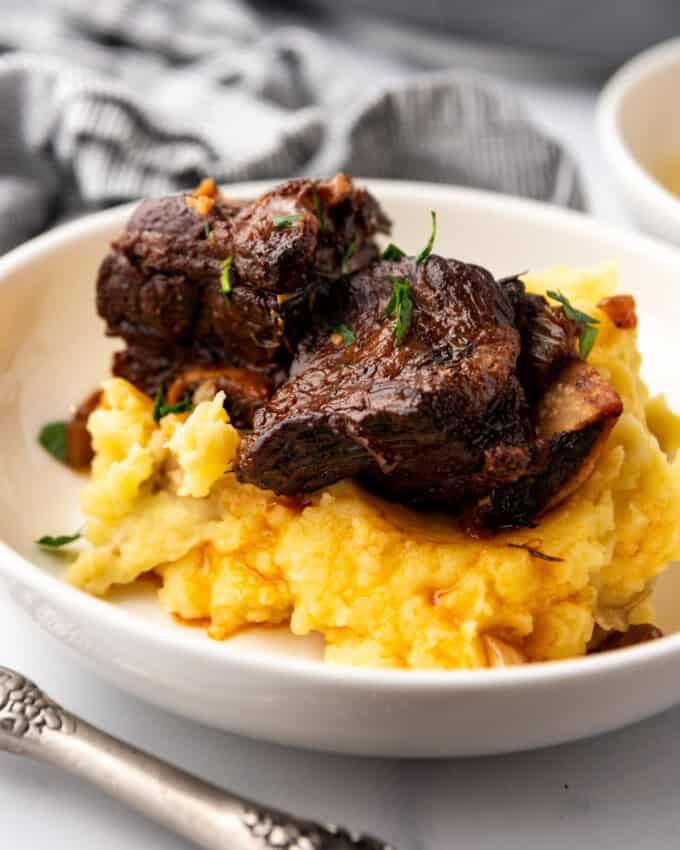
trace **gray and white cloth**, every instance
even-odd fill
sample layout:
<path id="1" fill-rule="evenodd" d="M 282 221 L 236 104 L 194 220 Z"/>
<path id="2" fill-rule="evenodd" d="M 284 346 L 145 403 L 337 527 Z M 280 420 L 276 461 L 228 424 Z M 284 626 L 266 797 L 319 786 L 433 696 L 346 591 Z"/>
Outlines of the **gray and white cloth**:
<path id="1" fill-rule="evenodd" d="M 507 86 L 477 73 L 451 70 L 407 75 L 327 40 L 304 28 L 279 26 L 236 0 L 33 0 L 29 3 L 0 1 L 0 253 L 68 216 L 144 195 L 159 195 L 184 189 L 208 175 L 223 183 L 236 180 L 329 174 L 340 168 L 354 175 L 426 180 L 476 186 L 583 209 L 584 201 L 577 165 L 560 144 L 535 127 Z"/>

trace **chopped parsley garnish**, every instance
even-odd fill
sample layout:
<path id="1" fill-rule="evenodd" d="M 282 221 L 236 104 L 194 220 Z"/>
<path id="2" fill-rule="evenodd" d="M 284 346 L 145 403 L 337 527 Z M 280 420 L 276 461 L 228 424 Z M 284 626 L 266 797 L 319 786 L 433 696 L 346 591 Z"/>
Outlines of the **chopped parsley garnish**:
<path id="1" fill-rule="evenodd" d="M 431 212 L 432 224 L 432 228 L 430 236 L 426 245 L 416 257 L 416 265 L 419 265 L 425 262 L 431 253 L 436 236 L 437 228 L 437 217 L 436 212 L 432 210 Z"/>
<path id="2" fill-rule="evenodd" d="M 351 329 L 341 322 L 333 320 L 334 321 L 328 321 L 325 325 L 325 329 L 330 333 L 335 333 L 340 335 L 343 341 L 346 346 L 351 345 L 356 339 L 355 335 Z"/>
<path id="3" fill-rule="evenodd" d="M 545 561 L 554 562 L 563 562 L 564 559 L 559 557 L 549 555 L 526 544 L 516 544 L 511 543 L 507 544 L 508 548 L 521 549 L 527 551 L 531 557 L 537 558 Z"/>
<path id="4" fill-rule="evenodd" d="M 38 545 L 47 548 L 59 548 L 76 541 L 81 537 L 81 532 L 79 531 L 73 534 L 56 536 L 45 535 L 34 542 Z"/>
<path id="5" fill-rule="evenodd" d="M 341 274 L 347 274 L 348 270 L 348 266 L 349 262 L 355 253 L 356 251 L 356 242 L 352 241 L 349 245 L 342 258 L 341 263 Z"/>
<path id="6" fill-rule="evenodd" d="M 411 285 L 408 279 L 402 277 L 389 275 L 389 279 L 393 284 L 393 290 L 389 301 L 384 312 L 385 316 L 390 317 L 394 314 L 396 319 L 393 334 L 398 346 L 401 344 L 411 322 L 413 309 L 413 303 L 411 295 Z"/>
<path id="7" fill-rule="evenodd" d="M 274 226 L 281 229 L 290 227 L 294 222 L 303 217 L 303 214 L 293 214 L 286 216 L 278 216 L 273 219 Z"/>
<path id="8" fill-rule="evenodd" d="M 64 421 L 56 421 L 47 424 L 41 429 L 38 436 L 38 440 L 41 446 L 45 449 L 54 457 L 62 462 L 66 462 L 67 448 L 67 433 L 66 428 L 68 424 Z"/>
<path id="9" fill-rule="evenodd" d="M 186 396 L 178 402 L 171 404 L 166 404 L 164 400 L 165 394 L 162 385 L 157 391 L 153 401 L 152 416 L 157 424 L 161 419 L 167 415 L 177 413 L 191 412 L 194 406 L 189 396 Z"/>
<path id="10" fill-rule="evenodd" d="M 210 224 L 208 221 L 204 222 L 204 231 L 206 239 L 209 239 L 211 235 L 211 228 Z"/>
<path id="11" fill-rule="evenodd" d="M 587 359 L 594 345 L 598 335 L 598 328 L 593 325 L 586 325 L 583 329 L 579 338 L 579 353 L 584 360 Z"/>
<path id="12" fill-rule="evenodd" d="M 320 199 L 315 188 L 313 191 L 313 202 L 316 215 L 318 220 L 319 228 L 322 232 L 326 230 L 325 221 L 324 217 L 323 210 Z"/>
<path id="13" fill-rule="evenodd" d="M 228 297 L 232 290 L 231 275 L 231 269 L 233 262 L 233 256 L 230 255 L 220 263 L 220 267 L 222 270 L 220 278 L 220 289 L 223 296 Z"/>
<path id="14" fill-rule="evenodd" d="M 569 301 L 568 298 L 558 291 L 546 291 L 547 297 L 561 304 L 568 319 L 583 324 L 583 329 L 579 337 L 579 354 L 585 361 L 591 352 L 597 337 L 599 320 L 574 308 Z"/>
<path id="15" fill-rule="evenodd" d="M 393 243 L 389 243 L 382 255 L 383 260 L 397 260 L 402 258 L 406 256 L 406 254 L 403 250 Z"/>
<path id="16" fill-rule="evenodd" d="M 599 320 L 592 317 L 573 307 L 566 296 L 558 291 L 546 291 L 547 297 L 561 304 L 567 317 L 571 320 L 580 322 L 584 324 L 599 324 Z"/>

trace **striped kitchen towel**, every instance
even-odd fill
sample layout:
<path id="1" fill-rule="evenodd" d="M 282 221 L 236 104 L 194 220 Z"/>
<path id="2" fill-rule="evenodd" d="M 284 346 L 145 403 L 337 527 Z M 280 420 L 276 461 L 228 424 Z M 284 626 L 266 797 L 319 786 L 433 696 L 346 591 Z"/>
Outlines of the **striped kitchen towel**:
<path id="1" fill-rule="evenodd" d="M 403 73 L 299 27 L 279 27 L 238 0 L 79 0 L 32 0 L 31 4 L 0 0 L 0 253 L 66 217 L 139 196 L 169 193 L 194 185 L 207 174 L 220 181 L 328 174 L 340 168 L 354 175 L 417 179 L 476 186 L 583 209 L 584 200 L 577 166 L 561 145 L 534 126 L 512 93 L 500 82 L 473 72 Z"/>

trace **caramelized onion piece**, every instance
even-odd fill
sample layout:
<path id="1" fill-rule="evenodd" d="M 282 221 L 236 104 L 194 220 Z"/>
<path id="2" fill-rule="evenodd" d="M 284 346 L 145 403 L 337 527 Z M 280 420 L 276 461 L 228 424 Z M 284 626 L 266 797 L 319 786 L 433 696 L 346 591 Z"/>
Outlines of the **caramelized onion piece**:
<path id="1" fill-rule="evenodd" d="M 269 398 L 272 388 L 270 380 L 261 373 L 252 370 L 235 368 L 197 368 L 189 368 L 179 376 L 169 388 L 166 399 L 167 404 L 176 404 L 189 394 L 195 404 L 212 399 L 218 391 L 224 391 L 226 396 L 225 406 L 234 425 L 238 428 L 251 428 L 254 411 Z"/>
<path id="2" fill-rule="evenodd" d="M 89 395 L 76 409 L 72 417 L 66 425 L 66 463 L 69 467 L 78 469 L 89 466 L 93 457 L 93 452 L 90 433 L 87 429 L 87 422 L 91 413 L 96 409 L 99 404 L 102 393 L 100 389 Z"/>
<path id="3" fill-rule="evenodd" d="M 189 195 L 185 196 L 186 203 L 200 216 L 207 216 L 212 212 L 216 199 L 220 195 L 212 178 L 204 178 L 194 191 Z"/>
<path id="4" fill-rule="evenodd" d="M 518 665 L 526 663 L 528 660 L 525 654 L 509 643 L 499 638 L 489 635 L 482 635 L 482 639 L 489 667 L 501 667 Z"/>
<path id="5" fill-rule="evenodd" d="M 663 632 L 652 623 L 631 625 L 626 631 L 611 630 L 607 632 L 597 627 L 588 649 L 589 653 L 596 653 L 625 648 L 664 637 Z"/>
<path id="6" fill-rule="evenodd" d="M 637 325 L 636 303 L 634 297 L 631 295 L 622 294 L 608 297 L 599 301 L 597 305 L 619 329 L 635 329 Z"/>

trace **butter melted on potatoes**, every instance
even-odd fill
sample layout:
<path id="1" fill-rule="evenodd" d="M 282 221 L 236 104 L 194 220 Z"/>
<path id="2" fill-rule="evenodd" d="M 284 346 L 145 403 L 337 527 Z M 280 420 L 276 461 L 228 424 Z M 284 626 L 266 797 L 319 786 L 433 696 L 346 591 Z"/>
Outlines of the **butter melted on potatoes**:
<path id="1" fill-rule="evenodd" d="M 615 291 L 615 274 L 611 269 L 577 270 L 562 268 L 524 277 L 530 291 L 561 290 L 575 306 L 600 319 L 600 332 L 589 360 L 612 383 L 624 401 L 624 412 L 613 430 L 590 478 L 565 502 L 538 521 L 538 526 L 479 540 L 464 535 L 454 517 L 422 515 L 372 496 L 351 482 L 341 482 L 299 503 L 236 481 L 230 470 L 240 438 L 222 407 L 223 395 L 198 405 L 191 414 L 169 415 L 154 423 L 151 400 L 120 378 L 105 382 L 102 403 L 88 419 L 95 453 L 91 480 L 82 497 L 89 545 L 70 569 L 70 582 L 97 596 L 153 570 L 161 578 L 160 600 L 165 609 L 186 619 L 207 618 L 211 637 L 223 640 L 249 624 L 289 624 L 294 633 L 322 632 L 326 640 L 326 657 L 331 662 L 411 668 L 471 668 L 491 665 L 500 648 L 516 659 L 557 659 L 584 654 L 596 624 L 608 630 L 652 620 L 648 597 L 654 577 L 680 552 L 680 460 L 673 459 L 680 440 L 680 420 L 669 411 L 662 397 L 650 399 L 640 376 L 635 330 L 619 330 L 595 304 Z"/>

